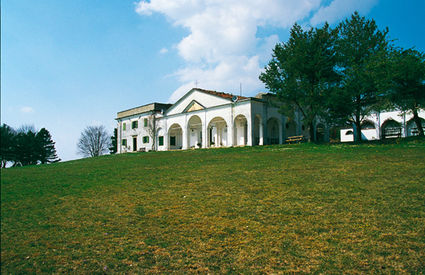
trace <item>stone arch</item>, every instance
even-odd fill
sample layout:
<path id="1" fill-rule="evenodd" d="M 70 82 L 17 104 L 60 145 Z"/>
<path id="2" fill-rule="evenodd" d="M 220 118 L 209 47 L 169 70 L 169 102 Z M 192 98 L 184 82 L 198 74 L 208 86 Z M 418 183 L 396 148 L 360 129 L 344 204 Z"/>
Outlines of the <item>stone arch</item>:
<path id="1" fill-rule="evenodd" d="M 383 139 L 388 138 L 394 138 L 401 137 L 402 129 L 401 123 L 398 122 L 390 118 L 389 118 L 382 124 L 381 129 L 381 134 Z"/>
<path id="2" fill-rule="evenodd" d="M 267 144 L 279 144 L 280 142 L 280 132 L 279 121 L 277 118 L 273 117 L 272 117 L 267 120 Z"/>
<path id="3" fill-rule="evenodd" d="M 234 122 L 234 143 L 236 146 L 240 146 L 247 145 L 248 136 L 247 129 L 247 119 L 244 115 L 240 114 L 235 117 Z"/>
<path id="4" fill-rule="evenodd" d="M 413 118 L 407 122 L 407 136 L 417 136 L 419 133 L 417 126 Z M 424 119 L 420 117 L 422 128 L 423 129 L 425 129 L 425 119 Z"/>
<path id="5" fill-rule="evenodd" d="M 217 117 L 212 118 L 208 124 L 207 131 L 207 146 L 210 147 L 217 147 L 228 146 L 229 142 L 228 133 L 228 129 L 226 121 L 221 117 L 217 116 Z"/>
<path id="6" fill-rule="evenodd" d="M 183 132 L 182 127 L 177 123 L 175 123 L 171 125 L 168 130 L 168 139 L 169 149 L 182 149 L 183 139 Z"/>
<path id="7" fill-rule="evenodd" d="M 202 144 L 202 122 L 201 118 L 197 115 L 194 115 L 189 118 L 187 125 L 187 135 L 188 147 L 191 148 L 201 148 Z"/>
<path id="8" fill-rule="evenodd" d="M 253 127 L 254 140 L 253 145 L 263 145 L 263 124 L 261 116 L 258 114 L 256 114 L 254 118 L 254 129 Z"/>

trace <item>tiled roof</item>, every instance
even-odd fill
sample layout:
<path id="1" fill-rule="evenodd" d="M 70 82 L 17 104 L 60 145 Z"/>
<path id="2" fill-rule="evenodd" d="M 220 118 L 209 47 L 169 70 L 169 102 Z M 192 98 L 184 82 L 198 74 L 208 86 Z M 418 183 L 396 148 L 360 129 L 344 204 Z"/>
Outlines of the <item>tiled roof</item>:
<path id="1" fill-rule="evenodd" d="M 227 99 L 232 99 L 233 95 L 234 97 L 235 95 L 227 93 L 219 92 L 210 90 L 206 90 L 198 88 L 195 89 L 198 90 L 202 92 L 217 96 Z M 241 96 L 237 96 L 237 100 L 246 99 L 248 99 L 248 97 Z"/>

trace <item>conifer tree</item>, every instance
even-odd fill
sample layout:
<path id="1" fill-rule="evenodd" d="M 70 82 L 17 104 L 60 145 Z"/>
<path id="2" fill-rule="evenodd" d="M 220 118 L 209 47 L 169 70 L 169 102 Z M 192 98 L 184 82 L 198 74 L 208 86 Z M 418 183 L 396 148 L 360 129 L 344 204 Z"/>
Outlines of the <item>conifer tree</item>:
<path id="1" fill-rule="evenodd" d="M 55 147 L 55 143 L 52 139 L 51 135 L 47 129 L 43 128 L 37 133 L 36 137 L 36 141 L 37 145 L 36 147 L 37 153 L 36 151 L 38 161 L 39 161 L 43 164 L 48 163 L 52 163 L 60 161 L 60 160 L 57 155 Z"/>

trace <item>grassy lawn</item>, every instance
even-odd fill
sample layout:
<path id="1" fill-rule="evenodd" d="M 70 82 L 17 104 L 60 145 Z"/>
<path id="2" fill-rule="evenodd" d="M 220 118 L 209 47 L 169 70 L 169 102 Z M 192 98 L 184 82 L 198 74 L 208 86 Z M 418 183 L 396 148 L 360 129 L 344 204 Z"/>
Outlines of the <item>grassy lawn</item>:
<path id="1" fill-rule="evenodd" d="M 315 272 L 338 273 L 342 270 L 351 273 L 425 272 L 425 141 L 411 141 L 398 144 L 376 145 L 316 145 L 308 144 L 128 154 L 87 159 L 55 164 L 2 170 L 1 179 L 1 273 L 53 272 L 58 273 L 119 273 L 164 272 L 256 273 Z"/>

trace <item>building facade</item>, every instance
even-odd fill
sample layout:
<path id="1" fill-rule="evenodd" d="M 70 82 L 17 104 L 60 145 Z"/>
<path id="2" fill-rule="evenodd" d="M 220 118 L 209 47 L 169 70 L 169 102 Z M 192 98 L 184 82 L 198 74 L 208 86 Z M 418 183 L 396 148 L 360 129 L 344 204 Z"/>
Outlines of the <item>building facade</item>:
<path id="1" fill-rule="evenodd" d="M 308 133 L 300 122 L 301 118 L 297 112 L 291 121 L 278 112 L 278 108 L 273 104 L 274 96 L 267 94 L 260 94 L 255 97 L 246 97 L 195 88 L 187 93 L 174 104 L 168 104 L 154 103 L 119 112 L 116 119 L 118 124 L 118 153 L 137 151 L 159 150 L 157 151 L 199 148 L 264 145 L 269 144 L 282 144 L 286 137 L 296 135 L 307 135 Z"/>
<path id="2" fill-rule="evenodd" d="M 418 135 L 418 130 L 416 124 L 413 119 L 413 114 L 405 113 L 398 111 L 389 111 L 387 112 L 379 112 L 371 115 L 365 118 L 362 124 L 362 140 L 378 140 L 388 138 L 406 137 Z M 355 132 L 353 128 L 340 129 L 340 138 L 341 142 L 350 142 L 354 141 L 354 136 Z M 425 111 L 421 109 L 418 113 L 421 120 L 423 130 L 425 127 Z"/>

